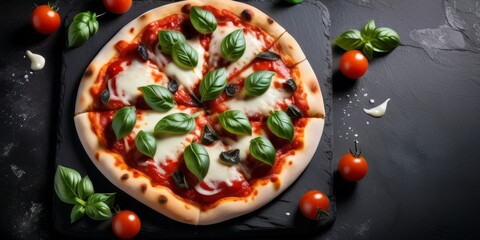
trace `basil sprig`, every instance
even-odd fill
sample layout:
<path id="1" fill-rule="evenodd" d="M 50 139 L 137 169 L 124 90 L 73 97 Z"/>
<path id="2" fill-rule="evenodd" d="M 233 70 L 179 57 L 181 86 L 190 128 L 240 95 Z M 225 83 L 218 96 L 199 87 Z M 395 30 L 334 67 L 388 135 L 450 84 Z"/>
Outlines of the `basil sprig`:
<path id="1" fill-rule="evenodd" d="M 183 42 L 187 42 L 184 36 L 181 32 L 170 30 L 160 30 L 158 33 L 158 39 L 161 51 L 166 54 L 171 55 L 174 44 L 179 41 Z"/>
<path id="2" fill-rule="evenodd" d="M 112 123 L 112 127 L 116 136 L 116 139 L 119 140 L 124 137 L 128 135 L 133 129 L 136 123 L 136 111 L 135 107 L 123 107 L 123 108 L 117 111 L 114 116 Z"/>
<path id="3" fill-rule="evenodd" d="M 113 208 L 115 193 L 94 193 L 94 188 L 92 183 L 88 176 L 82 177 L 76 170 L 59 165 L 56 170 L 54 181 L 54 189 L 56 194 L 59 198 L 62 201 L 69 204 L 75 204 L 71 211 L 70 216 L 71 223 L 75 222 L 86 214 L 89 217 L 95 220 L 105 220 L 111 218 L 112 216 L 111 208 Z"/>
<path id="4" fill-rule="evenodd" d="M 246 43 L 242 28 L 234 31 L 229 34 L 222 40 L 221 49 L 223 55 L 227 60 L 232 61 L 236 61 L 241 58 L 241 57 L 244 53 L 246 48 Z"/>
<path id="5" fill-rule="evenodd" d="M 264 71 L 257 71 L 247 76 L 246 80 L 245 78 L 244 86 L 247 92 L 247 95 L 252 96 L 259 96 L 266 92 L 270 86 L 272 79 L 275 74 L 275 73 L 271 71 L 267 71 L 263 70 Z"/>
<path id="6" fill-rule="evenodd" d="M 73 19 L 73 20 L 68 29 L 68 44 L 67 42 L 68 47 L 77 47 L 81 45 L 86 42 L 89 38 L 98 32 L 99 26 L 96 13 L 88 11 L 84 12 L 79 12 Z"/>
<path id="7" fill-rule="evenodd" d="M 218 115 L 219 121 L 223 128 L 229 132 L 238 135 L 251 135 L 252 133 L 252 128 L 249 120 L 247 116 L 243 112 L 236 110 L 228 110 Z"/>
<path id="8" fill-rule="evenodd" d="M 200 88 L 201 102 L 217 98 L 224 90 L 227 85 L 227 73 L 225 68 L 220 68 L 215 70 L 214 70 L 207 73 L 200 83 Z"/>
<path id="9" fill-rule="evenodd" d="M 173 45 L 172 52 L 172 58 L 175 63 L 176 64 L 180 67 L 186 69 L 192 69 L 197 66 L 198 62 L 198 54 L 195 49 L 186 42 L 178 41 Z"/>
<path id="10" fill-rule="evenodd" d="M 175 113 L 168 115 L 158 121 L 154 128 L 154 134 L 159 135 L 164 133 L 175 134 L 184 134 L 189 133 L 194 130 L 196 125 L 195 120 L 196 115 L 191 115 L 184 113 Z"/>
<path id="11" fill-rule="evenodd" d="M 276 135 L 277 136 L 281 138 L 289 140 L 290 142 L 293 140 L 294 134 L 294 127 L 290 117 L 285 112 L 278 110 L 276 110 L 268 116 L 267 121 L 267 125 L 270 131 Z"/>
<path id="12" fill-rule="evenodd" d="M 137 133 L 137 134 L 134 140 L 134 142 L 137 148 L 137 150 L 143 154 L 152 158 L 154 157 L 157 149 L 156 139 L 155 138 L 152 134 L 145 132 L 142 130 Z"/>
<path id="13" fill-rule="evenodd" d="M 263 137 L 257 137 L 253 139 L 250 142 L 249 150 L 251 155 L 256 159 L 269 165 L 272 166 L 275 160 L 276 154 L 275 148 L 272 144 L 267 138 Z"/>
<path id="14" fill-rule="evenodd" d="M 203 34 L 207 34 L 211 33 L 215 31 L 217 27 L 217 22 L 215 16 L 210 11 L 202 9 L 198 7 L 192 7 L 190 11 L 190 21 L 195 29 L 199 32 Z"/>
<path id="15" fill-rule="evenodd" d="M 199 180 L 203 180 L 207 173 L 209 168 L 210 162 L 210 158 L 208 153 L 206 149 L 202 145 L 195 143 L 191 143 L 185 150 L 183 155 L 185 163 L 190 172 L 194 174 Z"/>
<path id="16" fill-rule="evenodd" d="M 166 88 L 162 86 L 156 85 L 150 85 L 146 86 L 140 87 L 140 89 L 143 93 L 144 98 L 146 103 L 154 110 L 162 112 L 166 112 L 173 108 L 174 107 L 176 103 L 171 92 Z"/>
<path id="17" fill-rule="evenodd" d="M 339 37 L 334 40 L 334 43 L 340 47 L 345 50 L 357 49 L 361 49 L 368 59 L 373 59 L 373 52 L 391 52 L 394 48 L 400 44 L 400 38 L 397 32 L 389 28 L 385 27 L 376 27 L 374 20 L 370 20 L 361 30 L 352 29 L 348 30 L 340 35 Z"/>

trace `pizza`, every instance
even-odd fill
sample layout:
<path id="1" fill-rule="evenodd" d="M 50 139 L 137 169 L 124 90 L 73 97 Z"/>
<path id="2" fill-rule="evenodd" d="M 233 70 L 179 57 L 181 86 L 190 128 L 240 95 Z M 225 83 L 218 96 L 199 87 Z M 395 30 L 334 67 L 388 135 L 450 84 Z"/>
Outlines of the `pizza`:
<path id="1" fill-rule="evenodd" d="M 324 106 L 320 86 L 312 68 L 295 39 L 270 17 L 256 8 L 240 2 L 215 0 L 189 0 L 169 4 L 148 11 L 124 26 L 100 51 L 87 67 L 80 81 L 76 101 L 74 120 L 79 139 L 90 159 L 103 175 L 116 186 L 147 206 L 176 221 L 196 225 L 207 225 L 225 221 L 252 212 L 273 200 L 297 179 L 310 162 L 321 138 L 324 124 Z"/>

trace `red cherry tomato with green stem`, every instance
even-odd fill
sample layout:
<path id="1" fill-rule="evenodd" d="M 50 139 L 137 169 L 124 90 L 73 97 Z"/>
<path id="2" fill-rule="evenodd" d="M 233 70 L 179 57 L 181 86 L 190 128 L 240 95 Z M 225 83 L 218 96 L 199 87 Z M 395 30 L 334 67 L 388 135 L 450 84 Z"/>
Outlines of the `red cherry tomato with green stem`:
<path id="1" fill-rule="evenodd" d="M 364 54 L 361 52 L 357 50 L 350 50 L 346 52 L 345 52 L 340 59 L 340 63 L 339 66 L 340 70 L 344 76 L 345 76 L 352 79 L 357 79 L 364 75 L 367 72 L 368 68 L 368 61 Z"/>
<path id="2" fill-rule="evenodd" d="M 122 210 L 116 214 L 112 219 L 112 229 L 115 235 L 120 238 L 123 239 L 130 239 L 136 236 L 139 232 L 141 228 L 141 223 L 140 219 L 137 214 L 129 210 Z"/>
<path id="3" fill-rule="evenodd" d="M 131 8 L 132 4 L 132 0 L 103 0 L 103 3 L 105 7 L 107 10 L 108 11 L 115 14 L 122 14 L 126 12 Z"/>
<path id="4" fill-rule="evenodd" d="M 356 182 L 364 178 L 367 173 L 368 169 L 368 165 L 365 159 L 362 155 L 357 146 L 357 141 L 355 141 L 355 150 L 353 153 L 350 149 L 350 153 L 345 154 L 339 161 L 338 170 L 341 176 L 346 180 L 352 182 Z"/>
<path id="5" fill-rule="evenodd" d="M 40 5 L 35 8 L 31 15 L 31 23 L 34 30 L 39 33 L 46 35 L 52 34 L 54 32 L 60 27 L 61 23 L 61 18 L 55 6 L 49 5 Z"/>
<path id="6" fill-rule="evenodd" d="M 327 196 L 321 192 L 317 190 L 310 190 L 303 195 L 300 200 L 299 205 L 300 210 L 303 215 L 307 218 L 311 220 L 319 220 L 322 215 L 328 215 L 329 204 L 330 206 L 329 200 Z"/>

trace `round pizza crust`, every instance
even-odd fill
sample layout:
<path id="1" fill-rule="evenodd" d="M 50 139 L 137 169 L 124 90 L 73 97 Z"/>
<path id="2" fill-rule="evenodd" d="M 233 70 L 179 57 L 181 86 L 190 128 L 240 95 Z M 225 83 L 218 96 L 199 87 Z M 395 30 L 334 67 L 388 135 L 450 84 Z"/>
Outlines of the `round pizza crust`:
<path id="1" fill-rule="evenodd" d="M 222 222 L 251 212 L 269 203 L 293 183 L 301 174 L 308 165 L 316 150 L 322 135 L 324 124 L 324 106 L 319 84 L 313 70 L 300 47 L 293 37 L 282 27 L 267 15 L 259 10 L 249 5 L 235 1 L 215 0 L 189 0 L 165 5 L 149 11 L 138 17 L 123 27 L 102 49 L 89 65 L 81 79 L 76 101 L 75 114 L 74 120 L 77 132 L 83 147 L 94 164 L 107 179 L 120 189 L 156 211 L 170 218 L 183 223 L 197 225 L 207 225 Z M 121 156 L 106 149 L 100 144 L 89 119 L 92 109 L 93 100 L 89 92 L 90 88 L 95 87 L 96 78 L 102 66 L 110 61 L 117 53 L 114 47 L 115 43 L 121 40 L 132 41 L 141 30 L 152 21 L 166 17 L 173 14 L 182 13 L 182 8 L 189 6 L 211 5 L 229 10 L 247 22 L 260 27 L 277 40 L 276 50 L 287 65 L 296 69 L 296 79 L 299 79 L 307 95 L 307 101 L 309 105 L 307 123 L 303 133 L 304 144 L 302 149 L 287 157 L 285 161 L 293 164 L 285 164 L 276 181 L 258 181 L 252 185 L 254 189 L 250 195 L 245 197 L 229 197 L 221 199 L 215 203 L 213 207 L 205 209 L 178 196 L 169 189 L 162 186 L 152 186 L 148 177 L 142 173 L 128 166 L 123 160 Z"/>

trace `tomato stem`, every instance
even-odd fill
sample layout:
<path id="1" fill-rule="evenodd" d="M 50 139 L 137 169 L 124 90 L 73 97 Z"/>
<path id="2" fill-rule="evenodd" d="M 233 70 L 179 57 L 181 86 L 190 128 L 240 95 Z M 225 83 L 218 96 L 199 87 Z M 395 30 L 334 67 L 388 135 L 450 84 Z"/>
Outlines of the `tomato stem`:
<path id="1" fill-rule="evenodd" d="M 357 158 L 357 157 L 361 156 L 361 150 L 359 149 L 357 143 L 358 145 L 358 141 L 356 140 L 354 140 L 354 150 L 353 152 L 350 148 L 350 152 L 352 155 L 353 156 Z"/>
<path id="2" fill-rule="evenodd" d="M 320 208 L 317 208 L 317 219 L 319 219 L 323 216 L 329 216 L 329 213 L 326 211 Z"/>

